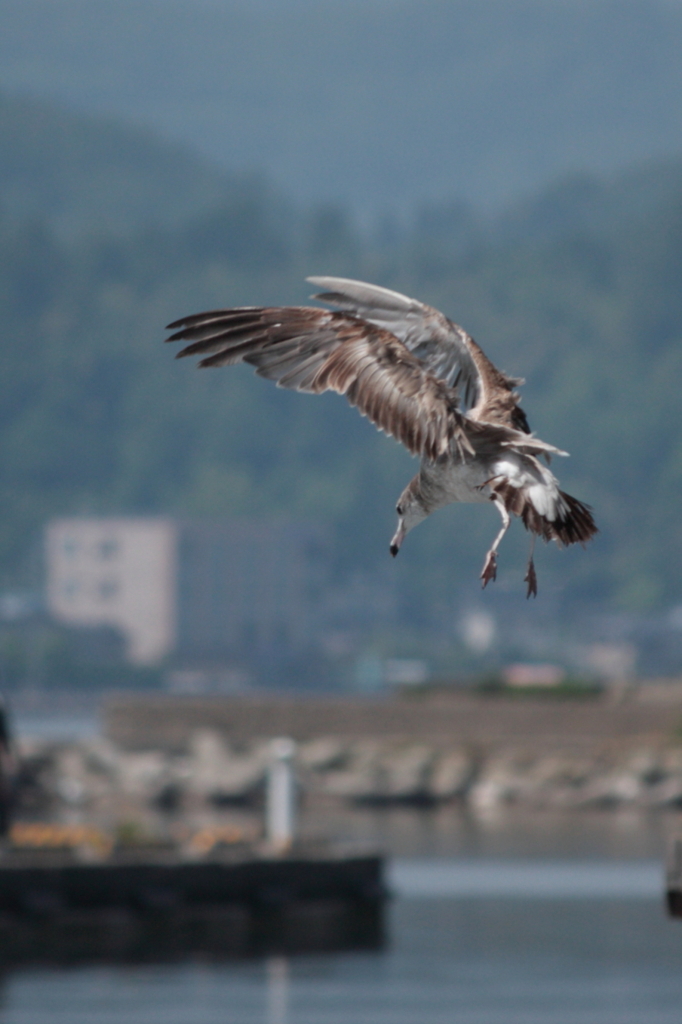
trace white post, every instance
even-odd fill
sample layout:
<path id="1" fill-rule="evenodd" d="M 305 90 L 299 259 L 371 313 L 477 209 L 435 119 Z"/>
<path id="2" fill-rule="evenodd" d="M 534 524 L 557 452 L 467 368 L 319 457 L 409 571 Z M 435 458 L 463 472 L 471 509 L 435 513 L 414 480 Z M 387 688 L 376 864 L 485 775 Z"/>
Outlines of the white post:
<path id="1" fill-rule="evenodd" d="M 288 738 L 278 738 L 271 742 L 271 762 L 268 771 L 266 801 L 266 838 L 268 846 L 277 853 L 284 853 L 290 849 L 294 841 L 295 823 L 295 781 L 293 765 L 293 759 L 296 747 L 294 741 Z"/>

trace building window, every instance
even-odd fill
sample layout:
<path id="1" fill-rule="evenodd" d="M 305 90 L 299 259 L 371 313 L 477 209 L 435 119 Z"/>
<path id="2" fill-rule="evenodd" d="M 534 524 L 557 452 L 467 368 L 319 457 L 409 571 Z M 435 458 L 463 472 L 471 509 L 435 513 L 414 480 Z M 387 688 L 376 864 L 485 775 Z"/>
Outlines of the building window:
<path id="1" fill-rule="evenodd" d="M 118 555 L 119 547 L 118 541 L 114 538 L 109 537 L 102 540 L 97 544 L 97 554 L 101 560 L 110 560 Z"/>
<path id="2" fill-rule="evenodd" d="M 115 580 L 108 579 L 100 581 L 97 589 L 98 595 L 101 600 L 110 600 L 118 594 L 119 588 L 119 583 Z"/>

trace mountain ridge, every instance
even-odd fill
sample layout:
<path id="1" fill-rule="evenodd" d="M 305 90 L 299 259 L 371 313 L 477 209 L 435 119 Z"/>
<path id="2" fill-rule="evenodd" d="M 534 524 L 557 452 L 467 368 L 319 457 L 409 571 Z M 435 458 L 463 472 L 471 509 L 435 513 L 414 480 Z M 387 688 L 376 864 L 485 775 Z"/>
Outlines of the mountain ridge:
<path id="1" fill-rule="evenodd" d="M 7 0 L 0 7 L 0 87 L 52 98 L 77 111 L 113 115 L 154 129 L 193 148 L 233 173 L 260 169 L 299 204 L 340 201 L 365 215 L 458 196 L 482 207 L 497 209 L 576 169 L 605 174 L 625 164 L 682 153 L 682 106 L 673 100 L 682 93 L 682 6 L 658 0 L 450 0 L 262 5 L 146 0 Z"/>

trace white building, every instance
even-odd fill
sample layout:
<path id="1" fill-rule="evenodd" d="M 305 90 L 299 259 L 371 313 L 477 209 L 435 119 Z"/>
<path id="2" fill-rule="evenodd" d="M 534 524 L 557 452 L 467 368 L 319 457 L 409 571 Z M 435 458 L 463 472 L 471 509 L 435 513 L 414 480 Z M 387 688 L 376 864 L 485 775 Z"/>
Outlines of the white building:
<path id="1" fill-rule="evenodd" d="M 153 665 L 172 653 L 182 664 L 244 665 L 303 650 L 311 642 L 317 615 L 324 540 L 322 531 L 313 525 L 276 521 L 257 523 L 240 520 L 183 520 L 132 518 L 65 518 L 51 522 L 46 529 L 47 603 L 49 612 L 57 621 L 74 626 L 113 626 L 125 636 L 128 660 L 137 665 Z"/>
<path id="2" fill-rule="evenodd" d="M 154 664 L 163 659 L 174 647 L 176 634 L 177 526 L 172 521 L 159 518 L 66 518 L 51 522 L 46 529 L 47 602 L 49 611 L 56 620 L 75 626 L 110 626 L 118 628 L 125 638 L 129 662 L 140 665 Z"/>

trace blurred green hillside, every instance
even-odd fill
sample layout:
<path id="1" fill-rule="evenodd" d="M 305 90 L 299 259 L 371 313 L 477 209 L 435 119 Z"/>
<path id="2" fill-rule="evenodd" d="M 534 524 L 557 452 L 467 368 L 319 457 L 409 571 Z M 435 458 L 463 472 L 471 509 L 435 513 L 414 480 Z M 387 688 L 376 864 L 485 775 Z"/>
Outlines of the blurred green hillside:
<path id="1" fill-rule="evenodd" d="M 0 308 L 4 335 L 0 351 L 0 575 L 5 587 L 22 584 L 43 521 L 60 513 L 165 512 L 200 514 L 305 515 L 333 525 L 338 576 L 387 564 L 395 500 L 415 465 L 393 441 L 380 436 L 337 396 L 306 397 L 277 390 L 245 369 L 199 372 L 161 344 L 164 324 L 189 312 L 235 304 L 307 302 L 306 274 L 334 273 L 365 278 L 421 297 L 463 324 L 503 368 L 528 380 L 522 393 L 532 428 L 573 455 L 556 466 L 565 488 L 593 505 L 602 532 L 588 551 L 543 552 L 538 559 L 541 590 L 563 611 L 579 600 L 644 611 L 681 603 L 682 526 L 677 512 L 682 486 L 682 289 L 682 162 L 640 168 L 610 180 L 573 176 L 495 221 L 482 221 L 458 203 L 416 210 L 409 223 L 384 221 L 376 231 L 359 231 L 341 207 L 295 210 L 261 180 L 223 180 L 189 159 L 175 178 L 160 171 L 167 154 L 150 139 L 127 153 L 123 190 L 121 163 L 112 160 L 110 180 L 101 152 L 119 152 L 116 124 L 101 122 L 98 152 L 74 131 L 53 131 L 46 107 L 41 128 L 57 150 L 63 202 L 51 204 L 45 196 L 49 174 L 27 173 L 21 202 L 5 156 L 0 164 Z M 497 521 L 494 509 L 449 508 L 415 531 L 389 571 L 399 573 L 407 609 L 430 619 L 473 585 Z M 519 524 L 503 550 L 497 590 L 525 600 L 521 579 L 527 541 Z M 155 166 L 158 202 L 131 207 L 115 231 L 111 221 L 111 195 L 141 189 Z M 42 148 L 36 136 L 15 129 L 12 160 L 38 169 Z M 87 222 L 88 232 L 68 228 Z"/>
<path id="2" fill-rule="evenodd" d="M 60 235 L 68 237 L 103 229 L 119 233 L 142 223 L 158 220 L 175 223 L 218 202 L 223 191 L 234 178 L 205 164 L 184 146 L 163 141 L 150 130 L 124 124 L 112 118 L 80 116 L 45 102 L 0 93 L 0 203 L 14 219 L 47 218 Z"/>

